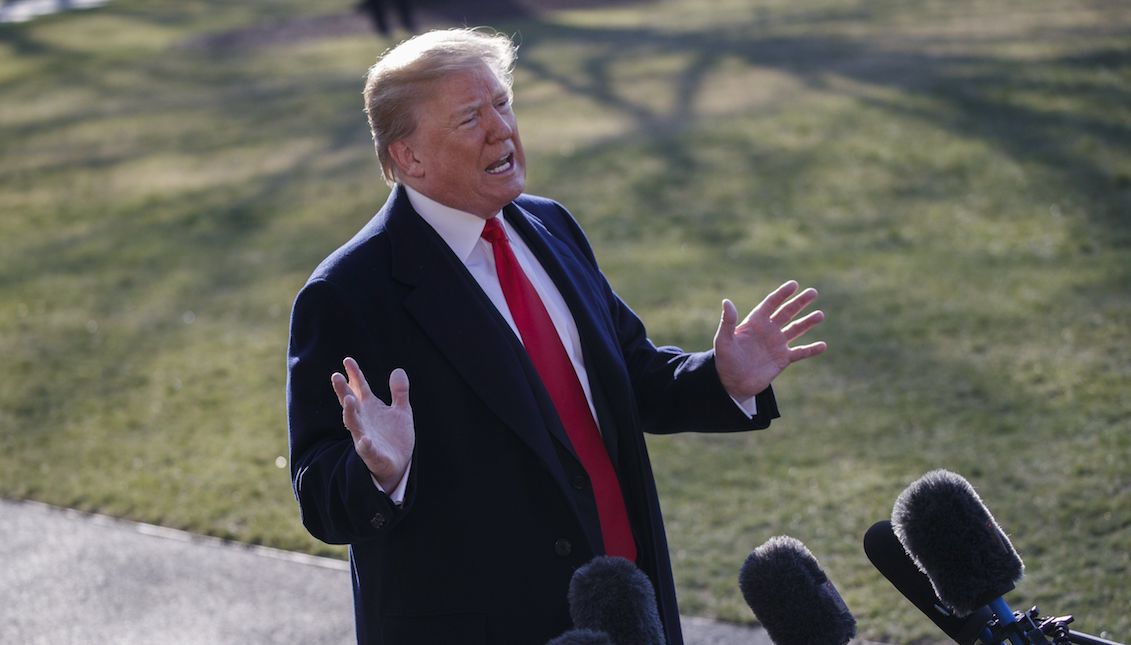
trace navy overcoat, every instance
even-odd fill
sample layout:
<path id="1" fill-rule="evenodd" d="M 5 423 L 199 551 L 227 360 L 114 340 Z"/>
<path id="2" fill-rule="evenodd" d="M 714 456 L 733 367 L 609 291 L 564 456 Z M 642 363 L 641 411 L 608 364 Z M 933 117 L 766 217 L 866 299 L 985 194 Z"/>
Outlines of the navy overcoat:
<path id="1" fill-rule="evenodd" d="M 582 467 L 574 456 L 551 403 L 519 341 L 459 259 L 411 205 L 399 186 L 373 220 L 317 268 L 297 297 L 292 312 L 287 391 L 292 478 L 304 525 L 314 537 L 329 543 L 349 544 L 358 642 L 366 644 L 439 643 L 540 645 L 571 627 L 566 592 L 574 570 L 602 551 L 596 508 Z M 546 269 L 568 305 L 578 329 L 601 431 L 622 486 L 638 546 L 638 564 L 652 580 L 670 644 L 682 643 L 665 532 L 643 432 L 723 432 L 765 428 L 779 414 L 770 388 L 757 397 L 758 414 L 752 421 L 739 411 L 719 383 L 712 352 L 691 353 L 652 345 L 640 320 L 610 288 L 580 227 L 564 208 L 551 200 L 523 194 L 504 212 Z M 399 366 L 407 371 L 417 438 L 405 502 L 400 508 L 376 489 L 347 432 L 329 379 L 347 355 L 356 358 L 376 394 L 388 403 L 388 374 Z"/>

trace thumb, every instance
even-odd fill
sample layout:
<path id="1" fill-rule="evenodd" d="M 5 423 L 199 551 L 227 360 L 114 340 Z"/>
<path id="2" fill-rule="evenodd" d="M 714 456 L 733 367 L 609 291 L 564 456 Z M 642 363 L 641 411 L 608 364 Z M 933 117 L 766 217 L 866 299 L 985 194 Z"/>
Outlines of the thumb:
<path id="1" fill-rule="evenodd" d="M 367 464 L 375 455 L 375 450 L 370 438 L 362 435 L 355 443 L 355 449 L 358 454 Z"/>
<path id="2" fill-rule="evenodd" d="M 370 438 L 363 436 L 355 442 L 355 451 L 371 474 L 375 477 L 382 457 Z"/>
<path id="3" fill-rule="evenodd" d="M 409 405 L 409 381 L 405 370 L 401 368 L 397 368 L 390 374 L 389 383 L 391 398 L 391 405 L 395 407 L 405 407 Z"/>
<path id="4" fill-rule="evenodd" d="M 722 302 L 722 312 L 718 330 L 716 334 L 716 340 L 723 338 L 728 338 L 734 335 L 738 319 L 738 312 L 733 302 L 725 298 Z"/>

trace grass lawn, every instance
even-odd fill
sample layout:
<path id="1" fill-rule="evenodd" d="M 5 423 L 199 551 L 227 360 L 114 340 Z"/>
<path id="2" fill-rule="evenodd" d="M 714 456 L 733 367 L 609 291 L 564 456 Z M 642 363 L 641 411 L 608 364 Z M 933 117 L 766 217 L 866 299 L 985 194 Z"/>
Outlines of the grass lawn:
<path id="1" fill-rule="evenodd" d="M 530 166 L 528 189 L 563 201 L 584 225 L 613 284 L 647 323 L 654 341 L 708 347 L 724 296 L 744 307 L 788 277 L 819 288 L 828 320 L 813 337 L 829 341 L 829 353 L 785 372 L 776 385 L 784 417 L 768 432 L 725 436 L 693 435 L 649 438 L 668 525 L 683 613 L 749 622 L 735 579 L 745 554 L 772 535 L 789 534 L 806 543 L 843 593 L 865 637 L 899 643 L 944 642 L 944 638 L 870 567 L 859 544 L 868 525 L 887 516 L 899 491 L 926 471 L 943 466 L 967 476 L 1013 539 L 1028 568 L 1010 604 L 1076 615 L 1075 629 L 1131 642 L 1131 98 L 1131 5 L 1115 0 L 660 0 L 546 12 L 491 20 L 521 42 L 516 103 Z M 365 222 L 386 197 L 359 104 L 363 73 L 385 46 L 345 4 L 115 1 L 103 8 L 0 27 L 0 488 L 0 493 L 282 548 L 343 556 L 304 534 L 289 487 L 283 393 L 289 305 L 315 263 Z"/>

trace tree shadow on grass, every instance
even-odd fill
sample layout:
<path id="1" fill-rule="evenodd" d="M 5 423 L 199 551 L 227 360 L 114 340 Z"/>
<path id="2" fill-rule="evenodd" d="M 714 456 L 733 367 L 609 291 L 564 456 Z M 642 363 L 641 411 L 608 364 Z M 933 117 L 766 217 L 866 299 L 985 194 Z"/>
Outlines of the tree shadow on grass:
<path id="1" fill-rule="evenodd" d="M 1100 46 L 1099 50 L 1023 61 L 980 54 L 930 53 L 903 41 L 889 43 L 835 36 L 802 35 L 790 36 L 759 35 L 758 20 L 717 33 L 675 32 L 645 27 L 592 27 L 534 21 L 522 30 L 523 55 L 519 68 L 589 100 L 636 125 L 618 138 L 679 132 L 702 121 L 693 106 L 705 90 L 708 74 L 730 60 L 784 73 L 824 92 L 854 92 L 833 87 L 842 80 L 861 88 L 892 90 L 929 107 L 908 107 L 908 103 L 861 93 L 858 99 L 867 105 L 937 125 L 962 138 L 978 137 L 1014 159 L 1040 163 L 1066 193 L 1100 198 L 1089 212 L 1094 222 L 1126 245 L 1131 237 L 1131 220 L 1123 216 L 1131 205 L 1131 176 L 1079 150 L 1082 138 L 1112 150 L 1131 149 L 1131 86 L 1114 81 L 1105 85 L 1062 79 L 1075 69 L 1103 67 L 1124 78 L 1131 63 L 1131 47 Z M 617 83 L 613 67 L 627 60 L 639 60 L 658 53 L 682 56 L 687 61 L 673 82 L 671 108 L 657 108 L 654 100 L 638 98 Z M 1060 112 L 1012 99 L 1019 93 L 1066 94 L 1092 109 Z M 585 45 L 578 72 L 565 71 L 539 56 L 539 50 L 564 45 Z M 667 154 L 667 175 L 676 179 L 685 174 L 691 159 L 676 147 Z M 1131 36 L 1131 24 L 1106 26 L 1107 31 Z M 1029 33 L 1001 37 L 1003 44 L 1024 42 Z M 1042 28 L 1045 38 L 1058 35 L 1054 27 Z M 819 13 L 812 18 L 819 23 L 828 17 Z M 933 45 L 955 44 L 937 38 Z M 794 25 L 805 21 L 794 15 Z"/>

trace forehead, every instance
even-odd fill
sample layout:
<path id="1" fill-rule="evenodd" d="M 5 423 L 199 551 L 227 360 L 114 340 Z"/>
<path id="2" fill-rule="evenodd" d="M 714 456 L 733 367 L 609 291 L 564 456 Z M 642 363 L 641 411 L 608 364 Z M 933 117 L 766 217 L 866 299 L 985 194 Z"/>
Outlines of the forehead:
<path id="1" fill-rule="evenodd" d="M 485 100 L 491 101 L 498 96 L 508 94 L 508 89 L 485 63 L 471 68 L 454 70 L 424 86 L 422 93 L 422 102 L 431 104 L 431 108 L 444 107 L 451 109 L 461 109 Z"/>

